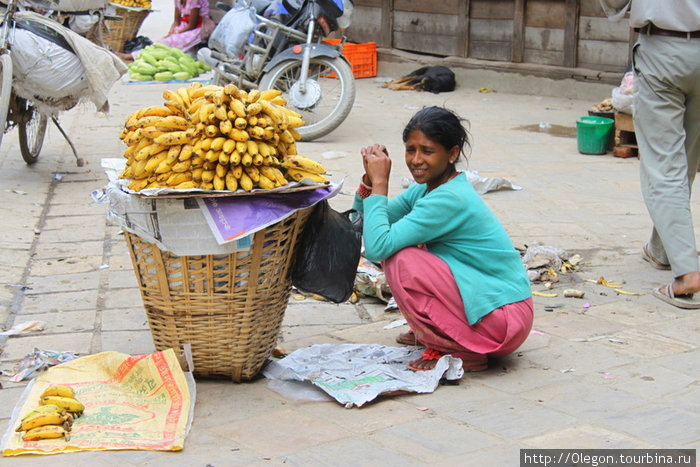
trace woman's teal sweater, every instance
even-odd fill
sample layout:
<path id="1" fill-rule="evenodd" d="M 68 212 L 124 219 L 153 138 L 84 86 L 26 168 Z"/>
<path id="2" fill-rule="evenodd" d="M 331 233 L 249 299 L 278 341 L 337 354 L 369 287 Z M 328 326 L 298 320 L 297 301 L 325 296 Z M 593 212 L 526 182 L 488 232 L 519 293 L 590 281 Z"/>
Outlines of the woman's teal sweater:
<path id="1" fill-rule="evenodd" d="M 450 268 L 460 292 L 468 321 L 472 326 L 494 309 L 529 298 L 531 294 L 530 283 L 519 253 L 514 247 L 505 230 L 468 181 L 463 172 L 456 177 L 428 193 L 426 184 L 414 184 L 398 196 L 389 200 L 386 196 L 372 195 L 363 200 L 357 194 L 353 207 L 364 214 L 364 236 L 365 256 L 372 261 L 380 261 L 407 247 L 425 244 L 428 251 L 442 259 Z"/>

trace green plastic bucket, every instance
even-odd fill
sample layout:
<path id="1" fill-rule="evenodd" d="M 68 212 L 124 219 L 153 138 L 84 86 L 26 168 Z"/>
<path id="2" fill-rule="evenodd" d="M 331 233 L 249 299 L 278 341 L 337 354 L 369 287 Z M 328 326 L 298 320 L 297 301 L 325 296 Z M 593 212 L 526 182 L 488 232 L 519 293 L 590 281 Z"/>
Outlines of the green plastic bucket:
<path id="1" fill-rule="evenodd" d="M 578 151 L 583 154 L 590 154 L 594 155 L 606 153 L 614 125 L 614 120 L 606 117 L 590 116 L 583 116 L 576 122 Z"/>

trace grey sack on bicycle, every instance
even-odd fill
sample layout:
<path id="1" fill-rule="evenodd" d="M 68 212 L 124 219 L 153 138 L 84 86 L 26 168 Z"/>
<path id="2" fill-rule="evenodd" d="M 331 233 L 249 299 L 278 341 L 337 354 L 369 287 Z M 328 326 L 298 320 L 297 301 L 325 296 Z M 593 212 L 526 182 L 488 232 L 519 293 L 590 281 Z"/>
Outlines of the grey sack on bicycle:
<path id="1" fill-rule="evenodd" d="M 77 92 L 73 97 L 77 100 L 86 99 L 91 101 L 99 111 L 107 111 L 109 107 L 108 102 L 108 94 L 111 87 L 128 70 L 126 66 L 120 59 L 110 52 L 67 28 L 59 25 L 54 21 L 32 12 L 17 12 L 14 18 L 18 21 L 25 20 L 45 26 L 57 32 L 64 37 L 77 56 L 78 61 L 82 67 L 82 72 L 75 74 L 84 78 L 85 84 L 78 85 L 67 76 L 63 86 Z M 66 71 L 54 63 L 53 67 L 53 75 L 49 75 L 50 67 L 46 68 L 43 76 L 34 76 L 30 82 L 26 80 L 27 76 L 20 77 L 25 81 L 18 79 L 12 85 L 18 95 L 36 101 L 38 107 L 46 114 L 55 114 L 61 110 L 67 110 L 66 106 L 55 107 L 55 99 L 64 98 L 66 89 L 56 88 L 51 94 L 46 88 L 46 83 L 40 88 L 35 87 L 37 81 L 43 81 L 54 84 L 56 75 L 64 76 Z M 20 70 L 27 67 L 27 63 L 19 63 L 24 57 L 12 57 L 16 68 Z M 70 64 L 75 65 L 75 60 L 65 60 L 63 64 Z M 38 94 L 38 89 L 47 94 Z"/>

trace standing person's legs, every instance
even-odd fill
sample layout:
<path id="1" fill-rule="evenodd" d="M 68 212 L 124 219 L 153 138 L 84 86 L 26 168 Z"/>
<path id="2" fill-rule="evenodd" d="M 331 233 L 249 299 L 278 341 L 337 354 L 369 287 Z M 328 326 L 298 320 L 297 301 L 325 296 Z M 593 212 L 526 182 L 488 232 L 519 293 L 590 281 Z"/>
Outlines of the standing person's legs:
<path id="1" fill-rule="evenodd" d="M 655 228 L 648 244 L 648 253 L 661 262 L 669 262 L 677 279 L 673 284 L 671 292 L 676 295 L 700 291 L 700 276 L 690 204 L 691 183 L 697 170 L 697 140 L 695 134 L 687 142 L 684 124 L 698 112 L 696 108 L 687 108 L 686 95 L 693 93 L 688 90 L 697 87 L 698 72 L 697 67 L 698 48 L 695 39 L 687 44 L 669 38 L 654 36 L 640 36 L 640 42 L 635 48 L 635 128 L 641 156 L 641 180 L 642 192 Z M 681 280 L 688 274 L 689 281 Z"/>

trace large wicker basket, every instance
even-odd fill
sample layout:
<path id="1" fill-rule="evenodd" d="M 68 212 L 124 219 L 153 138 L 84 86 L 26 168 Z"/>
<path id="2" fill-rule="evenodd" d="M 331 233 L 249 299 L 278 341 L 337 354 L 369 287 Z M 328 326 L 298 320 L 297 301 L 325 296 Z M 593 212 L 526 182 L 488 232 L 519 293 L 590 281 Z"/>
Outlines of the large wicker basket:
<path id="1" fill-rule="evenodd" d="M 155 346 L 158 351 L 172 348 L 182 351 L 184 344 L 191 343 L 195 375 L 202 377 L 226 377 L 238 382 L 251 379 L 258 374 L 272 353 L 278 338 L 291 289 L 291 270 L 303 229 L 312 209 L 308 208 L 296 212 L 291 216 L 254 234 L 253 244 L 250 250 L 226 255 L 174 256 L 128 232 L 126 236 Z"/>
<path id="2" fill-rule="evenodd" d="M 139 30 L 143 22 L 151 10 L 143 9 L 136 9 L 116 8 L 116 14 L 123 18 L 120 20 L 106 20 L 102 35 L 103 41 L 106 47 L 115 52 L 123 52 L 125 42 L 136 37 Z"/>

